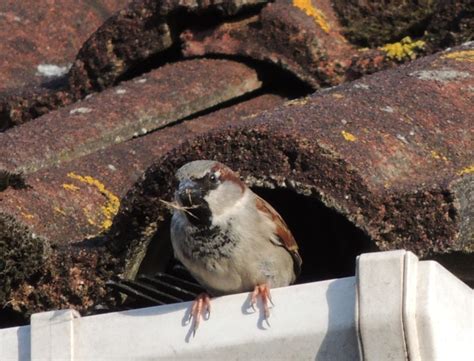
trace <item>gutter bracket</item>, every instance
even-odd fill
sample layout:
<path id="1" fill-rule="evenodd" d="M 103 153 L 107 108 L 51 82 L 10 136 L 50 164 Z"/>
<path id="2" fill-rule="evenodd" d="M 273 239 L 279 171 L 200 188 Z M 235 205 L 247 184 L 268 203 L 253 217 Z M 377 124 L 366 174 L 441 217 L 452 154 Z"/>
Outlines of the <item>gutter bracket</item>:
<path id="1" fill-rule="evenodd" d="M 31 318 L 31 361 L 58 360 L 64 360 L 73 361 L 74 357 L 73 353 L 74 347 L 74 336 L 73 319 L 80 317 L 79 313 L 74 310 L 60 310 L 33 314 Z"/>

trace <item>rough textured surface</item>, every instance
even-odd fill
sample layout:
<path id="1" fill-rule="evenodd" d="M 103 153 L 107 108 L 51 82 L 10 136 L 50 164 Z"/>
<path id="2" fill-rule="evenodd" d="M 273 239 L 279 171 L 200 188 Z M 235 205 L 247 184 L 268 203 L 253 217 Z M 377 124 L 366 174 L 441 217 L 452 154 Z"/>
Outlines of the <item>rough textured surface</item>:
<path id="1" fill-rule="evenodd" d="M 108 148 L 59 166 L 47 169 L 25 176 L 26 188 L 15 189 L 11 187 L 0 193 L 0 250 L 3 257 L 0 262 L 0 273 L 3 281 L 0 288 L 0 305 L 10 300 L 9 305 L 16 311 L 24 313 L 52 308 L 71 307 L 85 311 L 100 300 L 104 302 L 104 284 L 111 276 L 110 272 L 118 270 L 117 261 L 102 245 L 102 241 L 94 239 L 109 228 L 121 201 L 128 190 L 154 161 L 171 150 L 173 145 L 197 134 L 201 135 L 220 124 L 238 123 L 240 118 L 252 115 L 282 103 L 283 99 L 278 96 L 264 95 L 196 119 L 182 122 L 177 126 L 164 129 Z"/>
<path id="2" fill-rule="evenodd" d="M 175 43 L 182 28 L 190 22 L 195 22 L 205 26 L 210 21 L 217 21 L 226 16 L 233 16 L 248 7 L 254 7 L 266 0 L 252 0 L 248 1 L 234 0 L 221 0 L 209 2 L 170 0 L 159 1 L 147 0 L 133 2 L 126 8 L 107 21 L 83 46 L 71 70 L 69 81 L 72 90 L 77 96 L 84 95 L 92 91 L 101 90 L 113 84 L 136 64 L 145 60 L 170 48 Z"/>
<path id="3" fill-rule="evenodd" d="M 474 6 L 471 0 L 414 0 L 410 1 L 402 0 L 389 1 L 369 0 L 333 0 L 334 7 L 339 16 L 344 27 L 344 33 L 350 41 L 363 46 L 378 46 L 397 41 L 406 36 L 413 36 L 424 37 L 431 43 L 434 50 L 438 50 L 442 47 L 453 46 L 472 39 L 473 33 L 473 24 Z"/>
<path id="4" fill-rule="evenodd" d="M 291 73 L 314 89 L 336 85 L 414 58 L 425 51 L 425 42 L 404 39 L 402 43 L 388 44 L 385 48 L 367 50 L 354 48 L 343 36 L 344 30 L 333 10 L 331 0 L 279 0 L 269 3 L 264 0 L 221 0 L 213 2 L 205 2 L 169 0 L 164 1 L 136 0 L 107 20 L 83 45 L 74 62 L 68 60 L 67 65 L 47 64 L 39 69 L 42 74 L 64 74 L 58 78 L 47 77 L 39 88 L 27 87 L 15 90 L 0 108 L 1 128 L 7 128 L 39 116 L 59 107 L 75 101 L 92 92 L 99 91 L 166 63 L 188 56 L 215 55 L 243 59 L 257 63 L 267 73 L 277 70 L 279 74 Z M 70 73 L 65 74 L 72 62 Z"/>
<path id="5" fill-rule="evenodd" d="M 256 185 L 287 187 L 303 194 L 322 200 L 326 206 L 337 210 L 368 234 L 382 250 L 402 248 L 413 251 L 420 256 L 453 251 L 473 252 L 472 198 L 473 182 L 471 109 L 473 101 L 473 62 L 467 56 L 472 53 L 472 46 L 466 46 L 420 60 L 405 67 L 379 73 L 307 98 L 290 102 L 285 106 L 229 128 L 221 127 L 209 132 L 203 137 L 196 137 L 184 145 L 168 139 L 170 150 L 166 156 L 160 157 L 122 203 L 109 236 L 111 247 L 118 249 L 129 249 L 129 257 L 150 240 L 150 230 L 165 211 L 158 199 L 171 199 L 173 190 L 172 178 L 175 169 L 190 159 L 208 158 L 217 159 L 241 171 L 244 176 L 253 174 Z M 161 133 L 164 138 L 168 132 L 178 131 L 176 126 Z"/>
<path id="6" fill-rule="evenodd" d="M 346 79 L 346 71 L 352 63 L 352 57 L 356 56 L 356 50 L 349 45 L 341 34 L 341 30 L 329 1 L 317 1 L 315 7 L 309 3 L 303 5 L 296 1 L 292 2 L 279 0 L 264 7 L 258 15 L 234 22 L 230 22 L 219 25 L 212 29 L 204 29 L 191 26 L 181 34 L 181 38 L 183 42 L 183 55 L 188 56 L 211 54 L 238 55 L 273 64 L 294 74 L 314 88 L 338 84 Z"/>
<path id="7" fill-rule="evenodd" d="M 89 92 L 103 89 L 128 76 L 144 64 L 157 63 L 186 56 L 190 57 L 208 55 L 228 56 L 248 59 L 277 66 L 281 72 L 289 71 L 314 89 L 325 86 L 338 84 L 346 80 L 389 67 L 396 62 L 382 50 L 377 49 L 367 52 L 360 52 L 349 44 L 343 36 L 341 27 L 329 0 L 305 1 L 278 0 L 267 4 L 262 0 L 243 2 L 228 0 L 199 4 L 191 1 L 184 6 L 175 1 L 157 2 L 143 0 L 136 1 L 105 23 L 85 44 L 71 70 L 69 81 L 74 94 L 78 97 Z"/>
<path id="8" fill-rule="evenodd" d="M 425 42 L 410 38 L 376 49 L 356 49 L 346 41 L 328 0 L 229 1 L 199 2 L 136 0 L 101 26 L 84 45 L 70 74 L 71 93 L 63 89 L 65 78 L 16 87 L 0 113 L 4 120 L 24 121 L 79 98 L 92 91 L 105 90 L 82 101 L 0 135 L 0 150 L 6 154 L 0 162 L 0 325 L 9 311 L 21 315 L 52 308 L 73 307 L 84 312 L 98 312 L 114 302 L 106 293 L 103 283 L 117 272 L 132 277 L 147 267 L 166 266 L 171 255 L 167 240 L 169 213 L 159 200 L 172 198 L 174 170 L 189 159 L 215 158 L 237 168 L 258 193 L 271 201 L 293 227 L 305 260 L 302 282 L 350 275 L 356 254 L 373 249 L 407 248 L 425 257 L 436 257 L 468 281 L 472 280 L 474 179 L 472 158 L 473 48 L 472 43 L 417 62 L 282 104 L 283 96 L 259 95 L 271 91 L 293 97 L 317 88 L 335 85 L 410 59 L 461 39 L 469 33 L 468 5 L 450 7 L 451 2 L 445 2 L 445 13 L 431 17 L 440 19 L 441 29 L 430 28 Z M 241 64 L 220 60 L 196 60 L 164 66 L 145 75 L 140 74 L 185 56 L 232 57 Z M 67 32 L 74 23 L 58 24 L 53 25 Z M 0 15 L 9 21 L 17 21 L 8 10 Z M 40 67 L 42 74 L 62 68 Z M 71 49 L 62 43 L 51 52 Z M 217 111 L 212 106 L 219 103 L 219 107 L 234 106 Z"/>
<path id="9" fill-rule="evenodd" d="M 50 113 L 24 125 L 0 134 L 0 153 L 9 154 L 8 158 L 0 159 L 0 169 L 7 170 L 12 173 L 30 173 L 49 166 L 62 163 L 147 133 L 196 113 L 259 89 L 261 84 L 255 71 L 242 64 L 224 60 L 191 60 L 167 65 L 133 80 L 123 82 L 119 86 L 94 95 L 84 100 Z M 221 73 L 219 77 L 213 76 L 217 72 Z"/>
<path id="10" fill-rule="evenodd" d="M 18 270 L 14 268 L 5 273 L 10 286 L 2 291 L 11 308 L 24 313 L 54 307 L 72 307 L 89 312 L 95 305 L 109 302 L 104 290 L 104 282 L 112 273 L 136 274 L 154 237 L 166 237 L 168 213 L 159 199 L 170 199 L 174 190 L 173 175 L 177 167 L 190 159 L 211 158 L 220 160 L 239 170 L 251 185 L 266 188 L 286 188 L 309 199 L 319 200 L 329 209 L 334 209 L 371 238 L 380 249 L 407 248 L 422 256 L 452 252 L 470 253 L 473 247 L 472 234 L 472 130 L 469 126 L 473 80 L 472 45 L 422 59 L 407 66 L 384 72 L 301 99 L 290 101 L 275 110 L 254 116 L 255 109 L 269 109 L 282 100 L 266 96 L 249 101 L 204 117 L 183 122 L 61 165 L 24 176 L 26 188 L 10 187 L 0 194 L 2 221 L 12 229 L 8 234 L 23 234 L 26 247 L 14 249 L 5 263 L 16 257 L 29 260 Z M 38 246 L 45 266 L 39 269 L 37 259 L 25 254 L 38 251 Z M 1 241 L 8 246 L 15 243 L 10 236 Z"/>
<path id="11" fill-rule="evenodd" d="M 437 2 L 437 7 L 432 19 L 427 27 L 426 34 L 427 41 L 432 49 L 441 49 L 463 43 L 474 39 L 474 3 L 470 0 L 446 0 Z"/>
<path id="12" fill-rule="evenodd" d="M 426 0 L 406 1 L 398 0 L 387 2 L 383 2 L 376 0 L 360 1 L 362 0 L 333 0 L 334 8 L 340 16 L 342 24 L 345 26 L 345 34 L 352 42 L 365 46 L 378 46 L 387 43 L 397 41 L 415 31 L 420 35 L 422 34 L 422 27 L 429 19 L 433 15 L 437 1 Z"/>
<path id="13" fill-rule="evenodd" d="M 30 174 L 24 175 L 24 187 L 17 188 L 11 187 L 0 193 L 0 208 L 6 213 L 14 215 L 21 223 L 25 223 L 33 232 L 53 243 L 67 243 L 72 240 L 77 241 L 98 235 L 109 227 L 123 196 L 133 183 L 156 158 L 164 155 L 175 142 L 181 143 L 196 133 L 203 134 L 216 126 L 240 122 L 240 118 L 272 108 L 284 102 L 282 97 L 271 95 L 265 95 L 199 118 L 183 122 L 176 126 L 163 129 L 132 140 L 111 146 L 101 151 Z"/>
<path id="14" fill-rule="evenodd" d="M 94 91 L 99 91 L 152 67 L 187 56 L 214 54 L 243 57 L 279 67 L 294 74 L 315 89 L 338 84 L 412 59 L 419 55 L 472 38 L 472 6 L 467 0 L 462 2 L 428 2 L 410 12 L 412 3 L 399 4 L 395 2 L 382 7 L 376 2 L 363 3 L 351 2 L 352 6 L 343 6 L 335 2 L 344 22 L 341 26 L 329 0 L 278 0 L 269 4 L 264 0 L 241 1 L 237 0 L 220 0 L 216 2 L 196 2 L 136 0 L 108 20 L 85 42 L 75 60 L 73 56 L 84 40 L 112 11 L 124 6 L 127 2 L 85 2 L 74 6 L 66 6 L 60 1 L 41 7 L 38 16 L 29 13 L 33 6 L 8 4 L 0 14 L 15 31 L 6 35 L 8 41 L 4 43 L 6 57 L 0 67 L 0 73 L 8 78 L 0 92 L 0 130 L 22 123 L 77 100 Z M 399 40 L 408 35 L 421 36 L 426 28 L 426 33 L 422 40 L 412 42 L 410 38 L 367 51 L 360 51 L 348 43 L 344 35 L 366 37 L 365 43 L 380 45 L 385 42 Z M 53 39 L 54 46 L 44 45 L 46 36 Z M 37 37 L 26 39 L 25 27 Z M 391 19 L 396 31 L 385 25 L 387 18 Z M 386 30 L 392 35 L 381 42 L 379 38 L 384 36 Z M 70 16 L 74 21 L 63 21 Z"/>
<path id="15" fill-rule="evenodd" d="M 45 1 L 26 1 L 3 1 L 0 5 L 0 55 L 0 73 L 2 81 L 0 85 L 0 130 L 12 124 L 20 123 L 44 113 L 49 109 L 68 102 L 67 94 L 56 91 L 65 83 L 64 78 L 83 42 L 114 12 L 127 4 L 128 0 L 101 0 L 72 2 L 67 0 Z"/>
<path id="16" fill-rule="evenodd" d="M 33 233 L 29 232 L 26 226 L 18 224 L 12 215 L 0 213 L 0 254 L 2 255 L 0 259 L 0 277 L 2 281 L 0 289 L 0 300 L 3 305 L 5 300 L 9 300 L 9 294 L 18 286 L 17 280 L 23 280 L 30 276 L 39 270 L 43 265 L 44 256 L 50 253 L 50 248 L 48 242 L 40 237 L 36 237 Z"/>
<path id="17" fill-rule="evenodd" d="M 75 245 L 68 247 L 53 248 L 47 257 L 43 258 L 39 267 L 32 274 L 24 273 L 20 279 L 10 278 L 11 287 L 6 294 L 7 298 L 7 304 L 2 297 L 3 311 L 7 311 L 20 317 L 24 324 L 32 313 L 55 309 L 63 309 L 72 308 L 84 315 L 91 313 L 97 313 L 115 302 L 107 296 L 106 281 L 114 276 L 114 267 L 119 262 L 107 250 L 99 246 L 92 249 L 88 247 L 79 247 Z"/>

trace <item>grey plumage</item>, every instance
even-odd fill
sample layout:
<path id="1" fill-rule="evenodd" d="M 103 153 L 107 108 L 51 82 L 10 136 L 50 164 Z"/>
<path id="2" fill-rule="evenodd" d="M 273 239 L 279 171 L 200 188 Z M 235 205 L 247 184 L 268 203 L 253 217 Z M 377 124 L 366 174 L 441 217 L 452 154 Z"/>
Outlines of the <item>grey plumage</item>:
<path id="1" fill-rule="evenodd" d="M 199 160 L 187 163 L 177 170 L 176 177 L 180 182 L 186 179 L 195 178 L 201 178 L 218 162 L 210 160 Z"/>
<path id="2" fill-rule="evenodd" d="M 280 238 L 285 235 L 278 227 L 286 226 L 279 216 L 269 212 L 276 212 L 270 207 L 257 207 L 263 201 L 239 180 L 238 176 L 224 165 L 213 161 L 202 160 L 189 163 L 180 168 L 176 175 L 180 184 L 175 197 L 177 202 L 183 206 L 188 207 L 193 216 L 179 209 L 174 210 L 171 225 L 171 238 L 174 251 L 176 256 L 199 282 L 213 295 L 229 294 L 253 290 L 256 285 L 267 284 L 272 287 L 286 286 L 294 282 L 296 277 L 294 260 L 297 253 L 296 243 L 289 248 L 286 240 Z M 294 242 L 290 232 L 285 229 L 290 237 L 290 241 Z"/>

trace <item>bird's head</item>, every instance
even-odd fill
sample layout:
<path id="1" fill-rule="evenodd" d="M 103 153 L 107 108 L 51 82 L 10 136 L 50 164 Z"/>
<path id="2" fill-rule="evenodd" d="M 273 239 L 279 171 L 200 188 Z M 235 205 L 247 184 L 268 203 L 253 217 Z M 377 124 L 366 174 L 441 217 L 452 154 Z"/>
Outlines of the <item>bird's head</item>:
<path id="1" fill-rule="evenodd" d="M 176 176 L 179 183 L 178 187 L 175 193 L 175 200 L 182 208 L 186 209 L 185 213 L 189 221 L 195 225 L 205 225 L 209 226 L 212 222 L 213 218 L 217 217 L 236 204 L 242 198 L 246 188 L 245 183 L 240 179 L 239 175 L 223 164 L 216 161 L 206 160 L 198 160 L 187 163 L 177 171 Z"/>

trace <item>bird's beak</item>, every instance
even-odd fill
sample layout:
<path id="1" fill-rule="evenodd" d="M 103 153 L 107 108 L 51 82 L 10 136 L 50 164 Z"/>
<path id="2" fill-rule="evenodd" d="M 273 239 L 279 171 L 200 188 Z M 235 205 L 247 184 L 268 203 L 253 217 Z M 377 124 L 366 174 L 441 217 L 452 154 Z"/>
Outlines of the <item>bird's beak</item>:
<path id="1" fill-rule="evenodd" d="M 202 191 L 197 183 L 190 179 L 185 179 L 180 182 L 176 195 L 177 199 L 181 205 L 187 207 L 191 207 L 199 205 L 202 201 Z"/>

